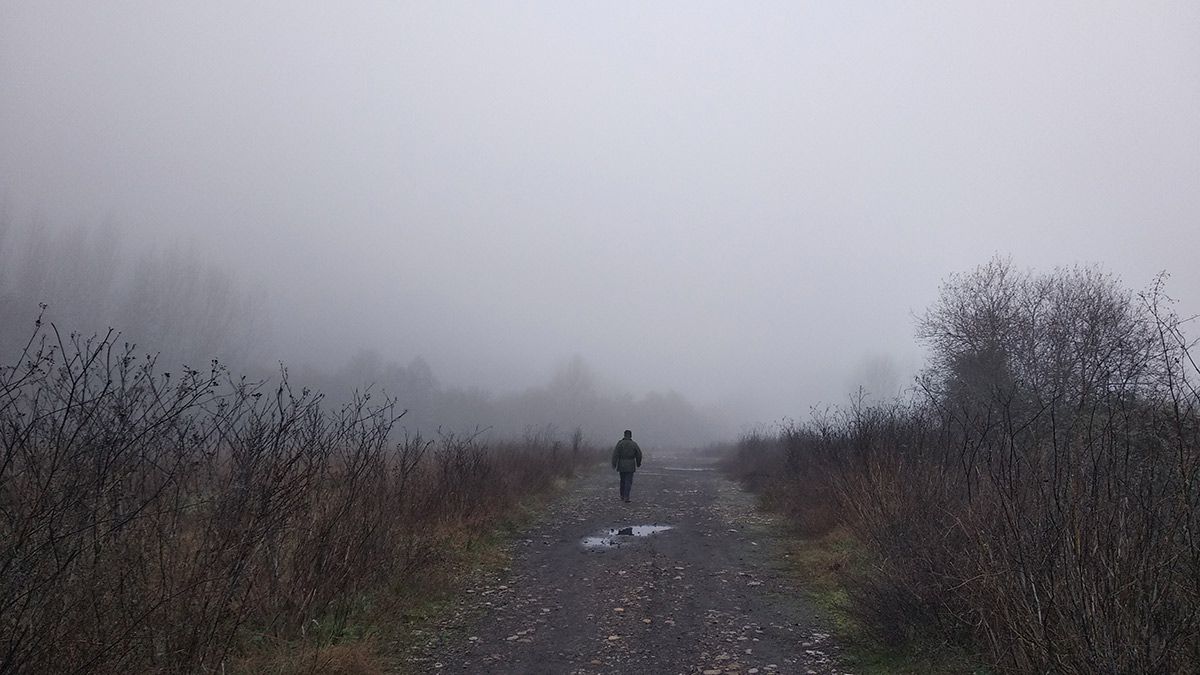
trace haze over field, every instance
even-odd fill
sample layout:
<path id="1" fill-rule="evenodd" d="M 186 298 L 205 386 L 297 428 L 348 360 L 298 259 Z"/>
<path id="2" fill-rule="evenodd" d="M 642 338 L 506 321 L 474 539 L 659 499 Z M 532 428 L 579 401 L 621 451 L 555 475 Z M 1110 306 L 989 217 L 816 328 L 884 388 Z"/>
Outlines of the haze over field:
<path id="1" fill-rule="evenodd" d="M 0 235 L 8 232 L 10 273 L 23 231 L 113 227 L 122 242 L 104 260 L 135 261 L 148 250 L 176 251 L 165 258 L 226 270 L 257 316 L 253 358 L 341 369 L 362 348 L 409 366 L 417 356 L 445 384 L 512 393 L 588 367 L 608 391 L 677 392 L 703 409 L 719 409 L 722 430 L 804 414 L 812 404 L 841 401 L 860 382 L 879 388 L 901 387 L 921 363 L 912 318 L 935 300 L 940 280 L 1000 254 L 1024 269 L 1098 263 L 1138 289 L 1166 269 L 1182 315 L 1200 313 L 1200 2 L 925 4 L 866 8 L 839 2 L 802 3 L 366 3 L 317 9 L 292 3 L 0 2 Z M 0 322 L 32 322 L 38 298 L 25 310 L 8 303 Z M 167 262 L 140 279 L 162 279 L 187 266 Z M 92 320 L 106 325 L 138 313 L 128 309 Z"/>

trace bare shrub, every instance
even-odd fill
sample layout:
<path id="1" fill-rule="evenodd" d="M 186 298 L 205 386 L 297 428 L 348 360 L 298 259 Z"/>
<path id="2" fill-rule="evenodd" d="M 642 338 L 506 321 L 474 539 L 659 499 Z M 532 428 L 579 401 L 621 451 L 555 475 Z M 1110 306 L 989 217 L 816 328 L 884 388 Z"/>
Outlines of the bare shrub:
<path id="1" fill-rule="evenodd" d="M 294 640 L 322 621 L 336 621 L 343 607 L 407 580 L 440 557 L 437 535 L 453 529 L 475 537 L 524 491 L 540 489 L 572 470 L 571 454 L 525 444 L 491 449 L 474 439 L 447 435 L 431 443 L 414 434 L 394 443 L 391 430 L 402 415 L 391 400 L 362 395 L 331 411 L 316 393 L 291 390 L 285 370 L 275 386 L 232 379 L 221 365 L 157 374 L 153 358 L 135 359 L 131 346 L 119 347 L 113 335 L 87 338 L 40 328 L 17 363 L 0 373 L 0 672 L 205 672 L 218 670 L 237 656 L 247 634 Z"/>
<path id="2" fill-rule="evenodd" d="M 846 580 L 863 623 L 891 642 L 919 639 L 948 640 L 981 648 L 1002 671 L 1078 673 L 1194 672 L 1200 668 L 1200 441 L 1200 399 L 1195 386 L 1200 375 L 1161 281 L 1136 296 L 1096 269 L 1065 270 L 1042 276 L 1018 273 L 1005 261 L 993 261 L 975 272 L 946 282 L 940 302 L 923 317 L 919 332 L 933 353 L 917 400 L 910 404 L 856 405 L 795 429 L 783 429 L 774 441 L 780 450 L 763 451 L 761 439 L 740 446 L 781 489 L 828 501 L 870 551 L 871 565 Z"/>

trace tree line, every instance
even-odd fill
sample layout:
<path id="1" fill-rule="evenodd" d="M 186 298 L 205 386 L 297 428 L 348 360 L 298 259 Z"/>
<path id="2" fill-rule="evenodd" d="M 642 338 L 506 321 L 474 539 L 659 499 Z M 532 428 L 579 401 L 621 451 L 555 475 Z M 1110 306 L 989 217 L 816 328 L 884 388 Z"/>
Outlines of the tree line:
<path id="1" fill-rule="evenodd" d="M 206 263 L 178 247 L 162 249 L 130 242 L 116 226 L 88 227 L 61 227 L 37 221 L 20 227 L 10 219 L 0 218 L 0 353 L 6 361 L 16 358 L 38 317 L 68 333 L 104 334 L 111 326 L 120 329 L 120 339 L 163 354 L 169 361 L 202 364 L 213 358 L 245 366 L 260 356 L 264 335 L 262 299 L 239 288 L 233 276 L 220 266 Z"/>
<path id="2" fill-rule="evenodd" d="M 182 364 L 200 368 L 214 359 L 253 379 L 267 380 L 278 376 L 277 360 L 272 359 L 269 310 L 265 295 L 246 291 L 230 271 L 178 248 L 158 248 L 131 241 L 115 226 L 65 228 L 37 222 L 22 227 L 0 217 L 0 360 L 14 360 L 28 339 L 37 317 L 66 334 L 102 336 L 115 327 L 114 341 L 132 344 L 139 356 L 154 354 L 165 371 Z M 494 393 L 477 387 L 441 383 L 426 360 L 416 355 L 406 363 L 348 344 L 344 354 L 331 354 L 326 363 L 288 363 L 292 381 L 319 392 L 337 404 L 350 402 L 356 394 L 370 391 L 395 398 L 407 413 L 403 426 L 410 431 L 473 433 L 480 431 L 494 438 L 516 438 L 552 427 L 564 437 L 579 429 L 590 439 L 608 439 L 626 428 L 637 428 L 640 436 L 665 445 L 691 446 L 711 442 L 725 430 L 715 411 L 699 409 L 677 392 L 655 392 L 636 397 L 603 388 L 593 370 L 579 356 L 561 365 L 546 383 L 511 392 Z"/>

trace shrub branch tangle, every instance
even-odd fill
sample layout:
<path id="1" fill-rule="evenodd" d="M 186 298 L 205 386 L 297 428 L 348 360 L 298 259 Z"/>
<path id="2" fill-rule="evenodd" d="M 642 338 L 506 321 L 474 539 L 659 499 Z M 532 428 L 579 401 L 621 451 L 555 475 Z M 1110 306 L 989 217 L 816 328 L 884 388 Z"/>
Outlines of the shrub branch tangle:
<path id="1" fill-rule="evenodd" d="M 473 438 L 408 436 L 393 444 L 393 430 L 402 415 L 390 399 L 375 405 L 368 394 L 333 412 L 323 409 L 319 395 L 290 389 L 284 372 L 277 387 L 234 380 L 215 362 L 206 370 L 156 374 L 153 359 L 135 359 L 130 347 L 119 348 L 112 335 L 96 338 L 64 337 L 40 326 L 18 364 L 0 371 L 0 672 L 200 672 L 221 670 L 249 633 L 292 639 L 351 599 L 394 587 L 437 559 L 445 538 L 471 536 L 513 504 L 514 495 L 542 490 L 569 472 L 578 456 L 527 443 L 488 448 Z"/>
<path id="2" fill-rule="evenodd" d="M 764 481 L 773 494 L 791 495 L 792 508 L 812 530 L 829 529 L 842 521 L 867 545 L 872 565 L 848 578 L 855 608 L 865 624 L 890 641 L 946 639 L 983 648 L 997 667 L 1006 672 L 1151 673 L 1200 672 L 1200 411 L 1196 363 L 1160 280 L 1146 293 L 1135 295 L 1093 268 L 1038 275 L 1016 273 L 1006 261 L 995 261 L 944 284 L 940 300 L 921 320 L 918 333 L 932 351 L 915 402 L 868 405 L 861 399 L 847 410 L 784 428 L 776 438 L 750 437 L 740 443 L 738 469 L 748 480 L 782 466 L 782 478 Z"/>

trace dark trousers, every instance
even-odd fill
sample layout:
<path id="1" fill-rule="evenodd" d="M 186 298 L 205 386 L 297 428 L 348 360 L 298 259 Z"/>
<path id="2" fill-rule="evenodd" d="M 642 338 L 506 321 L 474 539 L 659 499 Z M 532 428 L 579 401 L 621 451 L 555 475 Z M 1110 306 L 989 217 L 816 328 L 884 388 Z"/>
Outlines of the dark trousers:
<path id="1" fill-rule="evenodd" d="M 634 472 L 620 472 L 620 495 L 622 500 L 627 501 L 631 498 L 630 497 L 634 474 Z"/>

